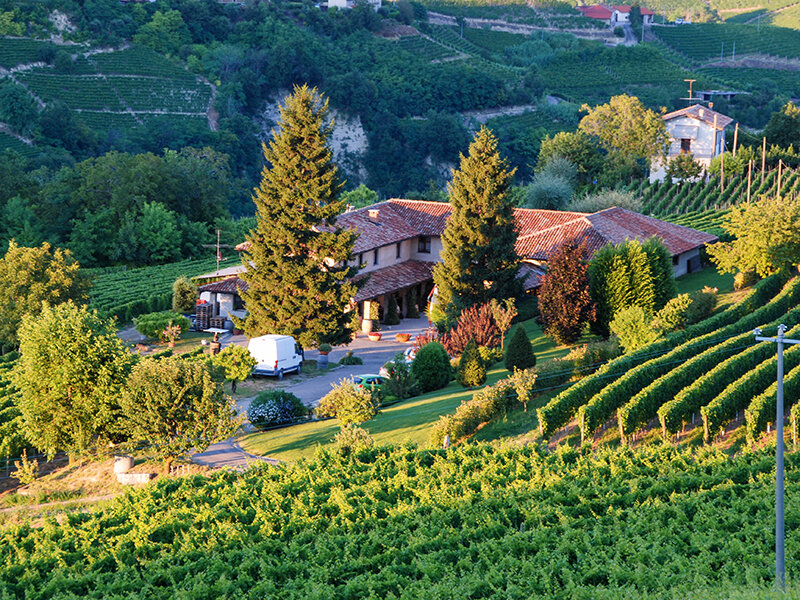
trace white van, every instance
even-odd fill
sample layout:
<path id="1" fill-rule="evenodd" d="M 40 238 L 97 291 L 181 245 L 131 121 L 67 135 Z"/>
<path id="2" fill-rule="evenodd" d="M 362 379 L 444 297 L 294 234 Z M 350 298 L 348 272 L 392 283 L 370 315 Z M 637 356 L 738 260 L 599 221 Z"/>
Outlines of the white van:
<path id="1" fill-rule="evenodd" d="M 279 380 L 282 380 L 284 373 L 293 371 L 300 374 L 302 369 L 303 355 L 303 350 L 291 336 L 272 334 L 251 338 L 248 343 L 248 350 L 251 356 L 258 361 L 253 370 L 253 375 L 260 375 L 277 376 Z"/>

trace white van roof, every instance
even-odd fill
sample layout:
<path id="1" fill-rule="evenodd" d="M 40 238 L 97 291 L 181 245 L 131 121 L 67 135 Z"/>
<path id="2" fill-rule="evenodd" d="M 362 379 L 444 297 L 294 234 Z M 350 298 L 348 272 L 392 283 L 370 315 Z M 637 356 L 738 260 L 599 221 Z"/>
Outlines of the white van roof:
<path id="1" fill-rule="evenodd" d="M 255 337 L 250 339 L 250 341 L 257 340 L 271 340 L 278 341 L 286 339 L 291 339 L 293 342 L 294 340 L 292 336 L 276 334 L 269 334 L 261 336 Z"/>

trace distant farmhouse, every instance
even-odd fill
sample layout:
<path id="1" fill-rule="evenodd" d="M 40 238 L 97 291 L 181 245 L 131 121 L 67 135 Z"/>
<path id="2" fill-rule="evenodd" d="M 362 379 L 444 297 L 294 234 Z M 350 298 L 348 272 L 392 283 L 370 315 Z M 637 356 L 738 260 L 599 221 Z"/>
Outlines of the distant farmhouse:
<path id="1" fill-rule="evenodd" d="M 576 9 L 588 18 L 595 19 L 602 22 L 608 26 L 613 27 L 630 23 L 631 5 L 612 5 L 598 4 L 596 5 L 587 5 L 575 7 Z M 640 7 L 640 11 L 644 25 L 649 25 L 653 23 L 654 12 L 644 7 Z"/>
<path id="2" fill-rule="evenodd" d="M 707 169 L 712 159 L 724 152 L 725 140 L 725 129 L 733 123 L 733 119 L 699 104 L 663 115 L 663 119 L 670 137 L 670 145 L 667 156 L 667 162 L 655 161 L 651 164 L 650 181 L 663 181 L 666 176 L 666 163 L 680 154 L 691 153 L 695 161 Z"/>
<path id="3" fill-rule="evenodd" d="M 376 12 L 381 8 L 381 0 L 328 0 L 327 4 L 328 8 L 351 9 L 358 4 L 361 3 L 368 5 Z"/>
<path id="4" fill-rule="evenodd" d="M 426 298 L 433 288 L 433 265 L 441 261 L 442 235 L 452 207 L 447 203 L 409 200 L 390 200 L 339 215 L 336 222 L 339 226 L 359 232 L 351 264 L 363 266 L 356 280 L 368 278 L 354 299 L 361 315 L 368 314 L 370 302 L 377 302 L 386 311 L 390 296 L 394 296 L 402 315 L 406 313 L 411 290 L 415 291 L 417 298 Z M 567 242 L 584 243 L 592 254 L 608 243 L 620 243 L 629 239 L 645 240 L 654 237 L 660 238 L 671 252 L 675 277 L 700 269 L 699 248 L 718 239 L 714 236 L 619 208 L 611 208 L 593 214 L 529 209 L 515 209 L 518 237 L 516 249 L 520 262 L 519 276 L 526 291 L 534 294 L 541 284 L 547 260 L 560 247 Z M 247 284 L 238 277 L 244 267 L 237 266 L 198 277 L 200 298 L 213 307 L 214 317 L 229 319 L 230 314 L 243 318 L 245 308 L 238 292 L 247 289 Z M 240 244 L 237 249 L 246 250 L 246 244 Z"/>

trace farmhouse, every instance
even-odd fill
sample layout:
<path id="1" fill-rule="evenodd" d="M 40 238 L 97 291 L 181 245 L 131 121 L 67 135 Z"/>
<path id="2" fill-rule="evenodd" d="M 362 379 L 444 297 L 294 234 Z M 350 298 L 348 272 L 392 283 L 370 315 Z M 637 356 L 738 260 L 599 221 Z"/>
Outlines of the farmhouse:
<path id="1" fill-rule="evenodd" d="M 613 27 L 630 23 L 631 5 L 611 5 L 599 4 L 597 5 L 579 6 L 575 8 L 586 17 L 600 21 L 609 26 Z M 654 12 L 644 7 L 640 7 L 640 13 L 642 17 L 642 21 L 644 25 L 649 25 L 653 23 Z"/>
<path id="2" fill-rule="evenodd" d="M 412 289 L 418 299 L 427 297 L 433 287 L 432 272 L 434 264 L 439 262 L 442 249 L 441 237 L 451 210 L 449 203 L 394 199 L 342 214 L 336 219 L 339 226 L 359 232 L 354 248 L 353 265 L 361 265 L 361 271 L 356 279 L 368 278 L 353 300 L 362 315 L 370 309 L 368 303 L 376 301 L 384 311 L 391 295 L 395 297 L 401 313 L 405 315 Z M 698 270 L 700 266 L 699 250 L 703 245 L 718 240 L 715 236 L 619 208 L 610 208 L 593 214 L 547 210 L 515 209 L 518 234 L 516 249 L 520 262 L 519 275 L 527 292 L 535 293 L 541 282 L 548 258 L 566 242 L 585 243 L 592 253 L 609 243 L 620 243 L 629 239 L 645 240 L 655 236 L 662 240 L 672 255 L 675 276 Z M 238 293 L 248 285 L 237 276 L 244 268 L 239 266 L 201 276 L 200 281 L 218 279 L 199 287 L 201 298 L 212 306 L 215 316 L 228 317 L 231 313 L 241 317 L 244 308 Z"/>
<path id="3" fill-rule="evenodd" d="M 651 166 L 650 181 L 663 181 L 666 176 L 666 166 L 668 161 L 681 154 L 690 153 L 697 162 L 707 169 L 712 159 L 724 152 L 725 136 L 725 129 L 733 123 L 733 119 L 700 104 L 696 104 L 686 108 L 666 114 L 663 117 L 670 139 L 670 145 L 667 155 L 667 162 L 660 160 L 654 161 Z"/>
<path id="4" fill-rule="evenodd" d="M 351 9 L 355 7 L 360 2 L 370 7 L 377 12 L 381 6 L 381 0 L 328 0 L 327 5 L 328 8 Z"/>

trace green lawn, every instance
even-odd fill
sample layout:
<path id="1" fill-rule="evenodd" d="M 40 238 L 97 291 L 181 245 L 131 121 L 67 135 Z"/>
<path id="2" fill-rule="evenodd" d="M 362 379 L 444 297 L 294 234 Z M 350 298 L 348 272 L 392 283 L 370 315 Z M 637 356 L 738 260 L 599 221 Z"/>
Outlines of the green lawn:
<path id="1" fill-rule="evenodd" d="M 364 425 L 378 444 L 413 442 L 423 446 L 427 444 L 431 426 L 443 415 L 453 413 L 461 402 L 470 399 L 476 390 L 466 390 L 452 381 L 446 388 L 407 400 L 383 410 L 372 420 Z M 239 441 L 242 447 L 250 453 L 267 456 L 284 461 L 292 461 L 312 456 L 317 446 L 329 444 L 340 427 L 335 419 L 304 424 L 281 429 L 244 435 Z M 532 342 L 539 362 L 563 356 L 569 351 L 569 347 L 557 345 L 542 333 L 541 327 L 532 319 L 522 323 Z M 501 362 L 489 371 L 486 385 L 490 385 L 509 375 Z M 531 410 L 536 411 L 532 403 L 529 407 L 529 416 Z"/>

